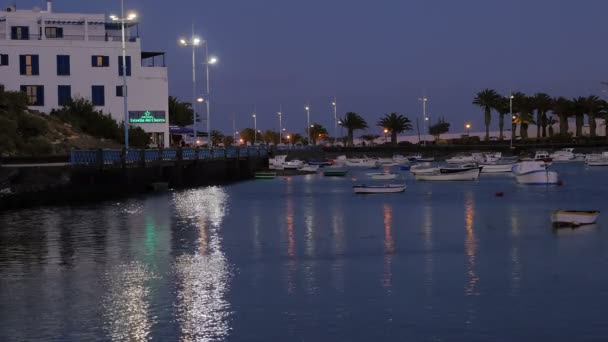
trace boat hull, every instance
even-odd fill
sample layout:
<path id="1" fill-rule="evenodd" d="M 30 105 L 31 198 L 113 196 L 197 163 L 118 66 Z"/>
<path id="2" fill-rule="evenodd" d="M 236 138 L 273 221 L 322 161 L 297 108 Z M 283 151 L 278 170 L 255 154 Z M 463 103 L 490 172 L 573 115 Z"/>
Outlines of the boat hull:
<path id="1" fill-rule="evenodd" d="M 398 178 L 398 174 L 390 173 L 368 173 L 370 174 L 366 174 L 371 178 L 377 180 L 390 180 Z"/>
<path id="2" fill-rule="evenodd" d="M 551 220 L 554 226 L 573 226 L 575 227 L 583 225 L 588 225 L 596 223 L 598 217 L 600 212 L 598 211 L 569 211 L 559 210 L 553 212 L 551 216 Z"/>
<path id="3" fill-rule="evenodd" d="M 511 164 L 479 164 L 482 168 L 481 172 L 484 173 L 506 173 L 511 172 L 513 167 L 515 163 Z"/>
<path id="4" fill-rule="evenodd" d="M 516 174 L 516 178 L 517 182 L 521 184 L 534 185 L 548 185 L 557 184 L 559 181 L 558 173 L 554 171 L 544 170 L 536 170 L 527 173 L 521 174 Z"/>
<path id="5" fill-rule="evenodd" d="M 348 172 L 348 170 L 342 169 L 337 169 L 333 170 L 329 169 L 327 169 L 323 171 L 323 175 L 326 177 L 345 177 Z"/>
<path id="6" fill-rule="evenodd" d="M 353 191 L 357 194 L 378 194 L 393 193 L 397 193 L 404 192 L 406 188 L 406 184 L 389 184 L 391 185 L 377 186 L 357 185 L 353 186 Z"/>
<path id="7" fill-rule="evenodd" d="M 444 173 L 436 172 L 428 174 L 426 173 L 415 173 L 415 179 L 419 181 L 469 181 L 478 180 L 480 173 L 480 168 L 476 168 L 460 172 L 452 173 Z"/>
<path id="8" fill-rule="evenodd" d="M 255 174 L 255 179 L 273 179 L 275 178 L 277 174 L 273 172 L 258 172 L 256 173 Z"/>

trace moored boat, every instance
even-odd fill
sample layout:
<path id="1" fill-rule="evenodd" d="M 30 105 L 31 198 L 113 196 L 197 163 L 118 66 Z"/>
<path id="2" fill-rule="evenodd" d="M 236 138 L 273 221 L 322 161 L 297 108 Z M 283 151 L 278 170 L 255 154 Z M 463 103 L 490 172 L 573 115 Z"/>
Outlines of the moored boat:
<path id="1" fill-rule="evenodd" d="M 542 161 L 546 163 L 551 163 L 553 159 L 549 153 L 545 151 L 536 151 L 534 156 L 533 159 L 535 161 Z"/>
<path id="2" fill-rule="evenodd" d="M 418 174 L 429 174 L 437 172 L 439 168 L 428 165 L 415 165 L 410 167 L 410 172 L 415 175 Z"/>
<path id="3" fill-rule="evenodd" d="M 275 172 L 256 172 L 255 175 L 255 179 L 274 179 L 277 175 L 277 173 Z"/>
<path id="4" fill-rule="evenodd" d="M 367 173 L 368 176 L 373 179 L 380 180 L 387 180 L 394 179 L 398 178 L 399 175 L 395 173 L 385 172 L 379 172 L 377 173 Z"/>
<path id="5" fill-rule="evenodd" d="M 323 173 L 324 176 L 329 177 L 343 177 L 348 173 L 348 169 L 340 168 L 334 168 L 330 167 L 328 168 L 324 168 Z"/>
<path id="6" fill-rule="evenodd" d="M 499 163 L 483 164 L 479 164 L 479 166 L 482 167 L 481 173 L 507 173 L 511 172 L 513 167 L 517 163 L 505 163 L 497 162 Z"/>
<path id="7" fill-rule="evenodd" d="M 421 181 L 468 181 L 477 180 L 479 177 L 481 169 L 480 167 L 476 167 L 469 169 L 464 169 L 458 172 L 441 172 L 441 169 L 437 169 L 437 170 L 431 173 L 415 173 L 415 179 Z"/>
<path id="8" fill-rule="evenodd" d="M 406 184 L 397 184 L 375 185 L 367 185 L 361 184 L 363 185 L 357 185 L 353 186 L 353 189 L 356 194 L 374 194 L 391 193 L 395 193 L 404 192 L 406 188 Z"/>
<path id="9" fill-rule="evenodd" d="M 597 220 L 600 213 L 599 211 L 588 211 L 566 210 L 558 210 L 553 212 L 551 216 L 551 220 L 554 226 L 570 226 L 577 227 L 583 225 L 587 225 L 594 224 Z"/>
<path id="10" fill-rule="evenodd" d="M 518 183 L 533 185 L 546 185 L 557 184 L 559 180 L 558 173 L 555 171 L 548 170 L 545 162 L 541 161 L 522 161 L 513 166 L 512 172 L 515 176 Z"/>

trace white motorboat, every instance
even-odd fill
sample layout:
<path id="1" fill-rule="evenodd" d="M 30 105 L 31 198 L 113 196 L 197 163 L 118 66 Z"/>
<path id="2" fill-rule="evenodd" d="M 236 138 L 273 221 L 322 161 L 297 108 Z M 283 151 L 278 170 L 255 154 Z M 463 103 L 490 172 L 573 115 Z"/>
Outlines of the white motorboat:
<path id="1" fill-rule="evenodd" d="M 567 148 L 560 150 L 556 151 L 550 155 L 553 161 L 558 162 L 565 162 L 574 161 L 576 157 L 574 153 L 574 148 Z"/>
<path id="2" fill-rule="evenodd" d="M 269 158 L 269 169 L 279 170 L 283 170 L 284 167 L 283 166 L 285 162 L 287 155 L 278 155 L 273 158 Z"/>
<path id="3" fill-rule="evenodd" d="M 597 153 L 589 154 L 585 156 L 585 164 L 588 166 L 608 166 L 608 152 L 604 152 L 600 154 Z"/>
<path id="4" fill-rule="evenodd" d="M 410 162 L 416 162 L 423 157 L 421 156 L 423 155 L 417 154 L 413 154 L 415 155 L 410 155 L 406 157 Z"/>
<path id="5" fill-rule="evenodd" d="M 287 161 L 283 163 L 283 168 L 286 170 L 296 170 L 300 169 L 304 166 L 304 162 L 296 159 L 294 160 Z"/>
<path id="6" fill-rule="evenodd" d="M 513 166 L 512 170 L 518 183 L 533 185 L 544 185 L 557 184 L 559 181 L 559 177 L 557 172 L 548 170 L 546 162 L 540 161 L 522 161 Z"/>
<path id="7" fill-rule="evenodd" d="M 438 167 L 434 167 L 429 164 L 417 164 L 419 165 L 414 165 L 410 167 L 410 172 L 415 175 L 418 174 L 428 174 L 433 173 L 438 171 L 439 169 Z"/>
<path id="8" fill-rule="evenodd" d="M 534 156 L 533 159 L 535 161 L 542 161 L 546 163 L 548 163 L 552 162 L 552 158 L 550 154 L 548 152 L 544 151 L 536 151 Z"/>
<path id="9" fill-rule="evenodd" d="M 308 164 L 299 169 L 300 171 L 307 172 L 317 172 L 320 167 L 319 165 L 312 165 Z"/>
<path id="10" fill-rule="evenodd" d="M 435 159 L 432 157 L 428 157 L 426 158 L 420 158 L 416 161 L 421 162 L 433 162 Z"/>
<path id="11" fill-rule="evenodd" d="M 353 189 L 356 194 L 374 194 L 393 193 L 397 193 L 404 192 L 406 188 L 406 184 L 387 184 L 385 185 L 357 185 L 353 186 Z"/>
<path id="12" fill-rule="evenodd" d="M 473 155 L 472 155 L 460 154 L 462 155 L 457 155 L 451 158 L 445 160 L 449 164 L 459 164 L 475 162 L 476 161 Z"/>
<path id="13" fill-rule="evenodd" d="M 511 169 L 517 164 L 515 163 L 510 163 L 498 162 L 497 163 L 483 164 L 479 164 L 479 166 L 482 167 L 481 173 L 509 173 L 513 170 Z"/>
<path id="14" fill-rule="evenodd" d="M 370 168 L 379 167 L 380 165 L 378 161 L 377 160 L 364 158 L 365 159 L 347 159 L 345 163 L 346 166 L 351 167 L 355 167 Z"/>
<path id="15" fill-rule="evenodd" d="M 600 213 L 599 211 L 586 211 L 564 210 L 558 210 L 553 212 L 551 216 L 551 220 L 554 226 L 567 226 L 576 227 L 584 225 L 588 225 L 596 223 L 598 217 Z"/>
<path id="16" fill-rule="evenodd" d="M 378 173 L 367 173 L 368 176 L 373 179 L 380 180 L 389 180 L 398 178 L 399 174 L 387 172 L 380 172 Z"/>
<path id="17" fill-rule="evenodd" d="M 392 159 L 393 161 L 399 165 L 407 164 L 411 161 L 408 158 L 401 155 L 394 155 Z"/>
<path id="18" fill-rule="evenodd" d="M 415 174 L 415 179 L 421 181 L 468 181 L 477 180 L 479 177 L 481 168 L 479 167 L 469 169 L 464 169 L 458 172 L 453 172 L 455 171 L 445 173 L 440 169 L 432 173 L 421 173 Z"/>

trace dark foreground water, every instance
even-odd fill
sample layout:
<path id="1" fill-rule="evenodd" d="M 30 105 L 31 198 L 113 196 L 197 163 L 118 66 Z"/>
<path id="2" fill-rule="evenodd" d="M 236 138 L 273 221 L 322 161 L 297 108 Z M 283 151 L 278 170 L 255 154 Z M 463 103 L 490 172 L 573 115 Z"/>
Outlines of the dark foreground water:
<path id="1" fill-rule="evenodd" d="M 315 176 L 248 182 L 225 187 L 202 188 L 91 206 L 48 208 L 0 214 L 0 341 L 87 341 L 94 340 L 139 341 L 534 341 L 608 341 L 608 230 L 608 209 L 597 226 L 552 231 L 549 220 L 550 211 L 558 208 L 606 210 L 608 169 L 587 170 L 581 165 L 557 166 L 565 182 L 563 187 L 519 186 L 508 176 L 483 176 L 479 182 L 443 183 L 417 183 L 408 177 L 408 188 L 404 194 L 363 196 L 352 194 L 352 177 L 363 178 L 363 172 L 352 173 L 349 177 L 332 179 Z M 493 195 L 499 190 L 506 194 L 501 198 Z"/>

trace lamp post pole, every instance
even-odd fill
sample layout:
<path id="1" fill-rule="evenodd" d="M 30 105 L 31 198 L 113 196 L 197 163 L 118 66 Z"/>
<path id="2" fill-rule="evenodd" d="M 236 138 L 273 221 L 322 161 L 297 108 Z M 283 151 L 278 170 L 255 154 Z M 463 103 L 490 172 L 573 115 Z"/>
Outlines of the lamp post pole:
<path id="1" fill-rule="evenodd" d="M 513 149 L 513 144 L 514 134 L 513 123 L 515 118 L 513 114 L 513 108 L 512 110 L 513 103 L 512 105 L 514 96 L 511 94 L 509 98 L 510 111 L 510 115 L 512 120 L 511 131 L 511 141 L 510 148 Z"/>
<path id="2" fill-rule="evenodd" d="M 310 107 L 308 104 L 305 108 L 305 109 L 307 113 L 307 133 L 308 145 L 312 144 L 311 143 L 310 128 Z"/>
<path id="3" fill-rule="evenodd" d="M 119 19 L 116 15 L 111 15 L 110 18 L 113 21 L 119 21 L 121 25 L 121 38 L 122 60 L 122 79 L 123 83 L 122 88 L 123 94 L 124 126 L 125 148 L 128 149 L 129 147 L 129 124 L 128 101 L 127 78 L 127 73 L 126 42 L 126 33 L 125 22 L 135 20 L 137 16 L 135 13 L 130 13 L 125 18 L 124 0 L 121 0 L 121 16 Z"/>
<path id="4" fill-rule="evenodd" d="M 257 119 L 255 111 L 252 116 L 254 120 L 254 147 L 257 143 Z"/>
<path id="5" fill-rule="evenodd" d="M 334 96 L 332 104 L 334 117 L 334 145 L 336 144 L 337 138 L 337 134 L 338 127 L 337 129 L 338 124 L 337 115 L 337 100 L 335 96 Z"/>
<path id="6" fill-rule="evenodd" d="M 202 98 L 197 99 L 196 92 L 196 48 L 200 43 L 200 39 L 194 35 L 194 25 L 192 25 L 192 35 L 190 39 L 180 38 L 179 44 L 183 46 L 192 48 L 192 100 L 193 122 L 193 132 L 195 145 L 198 145 L 198 134 L 196 106 L 196 102 L 203 102 Z"/>
<path id="7" fill-rule="evenodd" d="M 422 101 L 423 111 L 423 122 L 422 126 L 423 128 L 422 130 L 424 135 L 423 146 L 426 146 L 426 134 L 425 127 L 427 119 L 426 114 L 426 103 L 428 100 L 429 99 L 425 96 L 424 96 L 419 100 Z"/>
<path id="8" fill-rule="evenodd" d="M 279 134 L 280 136 L 279 143 L 282 143 L 282 107 L 280 104 L 280 108 L 278 113 L 279 121 Z"/>

